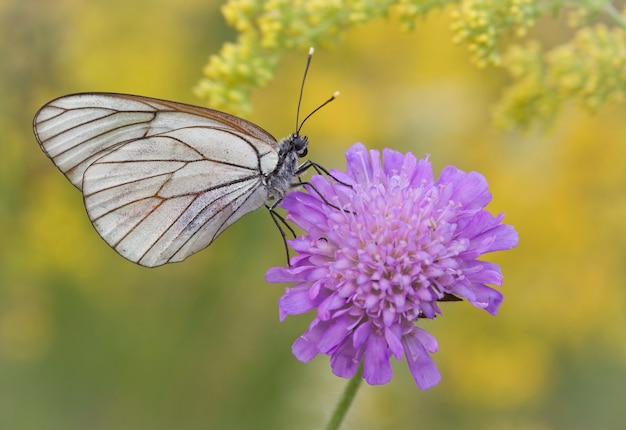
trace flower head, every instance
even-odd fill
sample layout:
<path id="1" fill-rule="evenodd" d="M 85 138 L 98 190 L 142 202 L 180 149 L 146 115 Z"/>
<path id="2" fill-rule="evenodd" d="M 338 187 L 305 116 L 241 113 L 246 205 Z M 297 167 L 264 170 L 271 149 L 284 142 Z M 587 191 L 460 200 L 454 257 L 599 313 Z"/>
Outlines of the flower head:
<path id="1" fill-rule="evenodd" d="M 281 319 L 316 309 L 316 316 L 305 333 L 293 343 L 292 351 L 299 360 L 307 362 L 320 353 L 329 355 L 332 372 L 341 377 L 352 377 L 363 361 L 363 376 L 369 384 L 385 384 L 391 379 L 390 357 L 400 359 L 404 356 L 419 388 L 426 389 L 438 383 L 441 377 L 429 353 L 437 352 L 438 344 L 434 337 L 414 324 L 418 318 L 433 318 L 441 311 L 437 302 L 457 296 L 494 315 L 502 301 L 502 294 L 485 284 L 502 285 L 502 276 L 498 265 L 477 260 L 484 253 L 512 248 L 517 245 L 518 237 L 513 227 L 501 223 L 503 215 L 494 216 L 483 208 L 491 198 L 485 178 L 476 172 L 466 173 L 454 167 L 446 167 L 436 182 L 428 158 L 418 160 L 410 153 L 405 155 L 388 149 L 383 150 L 383 164 L 378 151 L 369 151 L 361 144 L 356 144 L 347 151 L 347 172 L 331 171 L 334 182 L 320 175 L 313 176 L 306 192 L 292 192 L 285 197 L 281 207 L 287 210 L 287 218 L 302 228 L 306 234 L 288 242 L 299 254 L 291 259 L 291 268 L 271 268 L 266 275 L 267 281 L 293 283 L 279 301 Z"/>

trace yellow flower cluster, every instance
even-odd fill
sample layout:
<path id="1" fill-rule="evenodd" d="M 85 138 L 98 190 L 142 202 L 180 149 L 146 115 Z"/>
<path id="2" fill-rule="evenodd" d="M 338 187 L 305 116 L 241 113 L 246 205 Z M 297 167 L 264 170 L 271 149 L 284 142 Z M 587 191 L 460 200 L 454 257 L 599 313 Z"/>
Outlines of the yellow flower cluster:
<path id="1" fill-rule="evenodd" d="M 606 102 L 620 102 L 624 99 L 626 88 L 626 33 L 620 29 L 609 29 L 603 24 L 590 28 L 584 28 L 579 31 L 571 43 L 558 48 L 548 54 L 547 59 L 550 69 L 550 78 L 556 89 L 558 96 L 562 98 L 573 96 L 581 99 L 588 108 L 595 110 L 602 104 Z"/>
<path id="2" fill-rule="evenodd" d="M 346 30 L 377 18 L 391 16 L 405 29 L 413 29 L 420 18 L 435 8 L 451 5 L 453 42 L 467 44 L 473 61 L 478 67 L 503 66 L 514 79 L 496 110 L 496 121 L 505 126 L 527 126 L 536 119 L 550 121 L 566 99 L 577 98 L 593 110 L 604 103 L 623 99 L 626 85 L 626 17 L 608 1 L 586 0 L 569 4 L 559 0 L 258 0 L 230 0 L 221 8 L 227 22 L 240 33 L 236 42 L 225 44 L 218 55 L 212 56 L 204 69 L 204 77 L 195 88 L 195 93 L 211 107 L 242 115 L 250 111 L 251 92 L 267 83 L 273 77 L 280 58 L 289 50 L 306 51 L 310 46 L 323 47 L 332 45 Z M 524 37 L 542 15 L 557 14 L 566 9 L 570 12 L 570 24 L 581 29 L 571 41 L 544 53 L 537 42 L 528 42 L 524 47 L 512 45 L 504 56 L 500 52 L 511 37 Z M 607 19 L 615 25 L 611 28 L 591 25 Z"/>
<path id="3" fill-rule="evenodd" d="M 530 42 L 525 46 L 512 46 L 504 57 L 503 66 L 507 68 L 515 83 L 505 91 L 500 103 L 496 106 L 494 114 L 496 123 L 500 128 L 511 128 L 519 125 L 526 128 L 536 119 L 549 122 L 553 117 L 558 108 L 558 104 L 551 88 L 548 84 L 547 75 L 542 57 L 542 51 L 540 45 L 536 42 Z"/>
<path id="4" fill-rule="evenodd" d="M 257 39 L 249 33 L 242 33 L 237 44 L 225 43 L 218 55 L 211 56 L 208 63 L 203 70 L 204 78 L 194 87 L 194 93 L 213 108 L 228 111 L 234 114 L 244 115 L 251 110 L 250 95 L 253 90 L 266 84 L 272 77 L 279 57 L 276 53 L 268 52 L 261 53 Z"/>
<path id="5" fill-rule="evenodd" d="M 236 44 L 229 43 L 224 46 L 218 55 L 211 56 L 203 71 L 204 77 L 195 88 L 195 93 L 209 105 L 215 108 L 239 114 L 244 114 L 250 111 L 249 99 L 252 90 L 263 85 L 272 78 L 279 59 L 285 51 L 295 49 L 305 52 L 310 46 L 321 47 L 328 46 L 347 29 L 364 23 L 378 17 L 385 16 L 397 0 L 269 0 L 265 1 L 247 0 L 229 0 L 221 9 L 229 25 L 238 30 L 240 34 Z"/>
<path id="6" fill-rule="evenodd" d="M 496 111 L 496 120 L 502 127 L 520 126 L 529 126 L 533 119 L 551 120 L 562 105 L 568 100 L 580 100 L 589 110 L 595 110 L 607 102 L 622 102 L 626 95 L 626 33 L 620 29 L 610 29 L 601 24 L 594 27 L 586 27 L 578 31 L 571 42 L 560 46 L 542 55 L 539 45 L 533 42 L 525 47 L 512 47 L 508 53 L 503 64 L 512 76 L 514 83 L 505 93 Z"/>
<path id="7" fill-rule="evenodd" d="M 403 29 L 406 30 L 411 30 L 415 29 L 418 18 L 425 16 L 430 10 L 445 7 L 447 4 L 456 2 L 459 0 L 397 0 L 392 9 L 398 18 Z"/>
<path id="8" fill-rule="evenodd" d="M 478 67 L 485 67 L 489 65 L 500 65 L 501 59 L 498 44 L 501 38 L 506 35 L 513 34 L 519 37 L 525 36 L 529 28 L 533 26 L 540 13 L 537 0 L 462 0 L 459 5 L 455 6 L 452 11 L 452 20 L 451 28 L 454 33 L 453 42 L 458 43 L 467 43 L 473 60 Z"/>

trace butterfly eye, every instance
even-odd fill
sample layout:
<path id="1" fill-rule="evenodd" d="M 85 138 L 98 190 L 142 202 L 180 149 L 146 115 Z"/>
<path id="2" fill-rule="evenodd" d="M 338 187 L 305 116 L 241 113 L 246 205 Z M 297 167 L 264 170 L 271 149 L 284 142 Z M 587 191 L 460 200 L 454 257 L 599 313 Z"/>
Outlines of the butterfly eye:
<path id="1" fill-rule="evenodd" d="M 292 142 L 293 148 L 293 152 L 294 150 L 300 159 L 306 156 L 308 152 L 308 139 L 306 136 L 295 135 Z"/>

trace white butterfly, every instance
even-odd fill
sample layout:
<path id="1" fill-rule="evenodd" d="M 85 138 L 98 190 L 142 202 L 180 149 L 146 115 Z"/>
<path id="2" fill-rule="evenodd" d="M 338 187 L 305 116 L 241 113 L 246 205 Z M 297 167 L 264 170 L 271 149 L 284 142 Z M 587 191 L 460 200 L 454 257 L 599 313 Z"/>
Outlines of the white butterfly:
<path id="1" fill-rule="evenodd" d="M 298 159 L 306 155 L 308 140 L 297 132 L 279 142 L 265 130 L 245 120 L 219 111 L 175 102 L 132 95 L 105 93 L 84 93 L 61 97 L 44 105 L 34 117 L 34 132 L 43 150 L 72 183 L 82 192 L 88 215 L 96 230 L 113 249 L 130 261 L 149 267 L 180 261 L 210 245 L 220 233 L 244 215 L 261 207 L 271 200 L 279 202 L 294 184 L 294 178 L 314 164 L 308 161 L 298 166 Z"/>
<path id="2" fill-rule="evenodd" d="M 263 129 L 247 121 L 222 112 L 168 101 L 124 94 L 86 93 L 65 96 L 50 102 L 41 108 L 34 118 L 34 132 L 43 150 L 74 185 L 82 191 L 88 215 L 97 231 L 110 246 L 127 259 L 141 265 L 151 267 L 182 260 L 207 246 L 223 231 L 242 216 L 261 207 L 269 200 L 281 200 L 290 187 L 298 169 L 298 158 L 306 154 L 308 140 L 297 133 L 279 142 Z"/>

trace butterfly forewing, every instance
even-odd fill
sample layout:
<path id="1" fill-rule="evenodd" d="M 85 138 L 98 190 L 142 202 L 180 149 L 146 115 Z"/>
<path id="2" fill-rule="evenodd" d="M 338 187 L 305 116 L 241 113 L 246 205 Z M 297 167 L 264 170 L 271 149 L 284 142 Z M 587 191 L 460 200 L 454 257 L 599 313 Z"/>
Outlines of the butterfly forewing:
<path id="1" fill-rule="evenodd" d="M 168 101 L 123 94 L 95 93 L 87 93 L 66 96 L 49 102 L 36 115 L 34 121 L 34 131 L 42 148 L 74 185 L 80 188 L 84 171 L 93 161 L 112 149 L 126 142 L 184 128 L 203 127 L 220 128 L 238 133 L 250 140 L 249 144 L 261 155 L 277 151 L 278 145 L 274 137 L 259 127 L 247 121 L 219 111 Z M 228 150 L 218 144 L 212 145 L 210 141 L 205 144 L 216 152 Z M 267 168 L 271 168 L 272 162 L 268 161 Z"/>
<path id="2" fill-rule="evenodd" d="M 83 191 L 86 208 L 94 227 L 110 246 L 127 259 L 145 266 L 151 267 L 182 260 L 209 245 L 223 230 L 245 214 L 261 207 L 270 198 L 263 178 L 277 167 L 278 159 L 278 143 L 271 135 L 252 123 L 218 111 L 167 101 L 121 94 L 90 93 L 66 96 L 50 102 L 39 111 L 34 120 L 34 130 L 42 148 L 73 184 Z"/>

